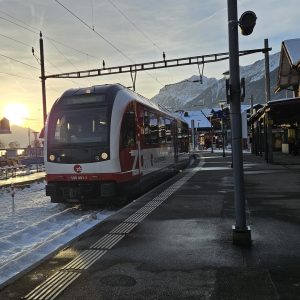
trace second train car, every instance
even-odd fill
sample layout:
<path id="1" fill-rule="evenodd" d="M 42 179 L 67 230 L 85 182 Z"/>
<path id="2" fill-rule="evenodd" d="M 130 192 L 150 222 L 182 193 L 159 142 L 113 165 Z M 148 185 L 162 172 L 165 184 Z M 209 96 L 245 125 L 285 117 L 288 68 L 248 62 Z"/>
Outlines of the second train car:
<path id="1" fill-rule="evenodd" d="M 117 199 L 132 195 L 137 195 L 153 186 L 180 169 L 186 166 L 189 161 L 189 148 L 188 125 L 179 117 L 164 109 L 138 94 L 119 84 L 111 84 L 68 90 L 55 102 L 48 116 L 45 128 L 45 153 L 46 185 L 46 195 L 50 196 L 52 202 L 100 203 L 111 199 Z"/>

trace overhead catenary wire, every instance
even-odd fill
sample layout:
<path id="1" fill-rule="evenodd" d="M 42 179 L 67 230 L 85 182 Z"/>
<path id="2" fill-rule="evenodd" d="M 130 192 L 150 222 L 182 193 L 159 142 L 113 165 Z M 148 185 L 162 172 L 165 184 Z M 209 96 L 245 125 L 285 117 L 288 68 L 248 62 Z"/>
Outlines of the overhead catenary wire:
<path id="1" fill-rule="evenodd" d="M 83 20 L 79 17 L 73 12 L 72 11 L 57 0 L 54 1 L 56 2 L 66 10 L 73 16 L 88 28 L 91 30 L 98 36 L 105 41 L 118 52 L 130 61 L 135 64 L 135 62 L 121 50 L 118 48 L 111 42 L 102 35 Z M 159 83 L 162 86 L 164 86 L 159 80 L 147 72 L 149 76 Z"/>
<path id="2" fill-rule="evenodd" d="M 91 6 L 92 20 L 92 25 L 94 31 L 94 26 L 95 28 L 94 23 L 94 13 L 93 0 L 91 0 Z"/>
<path id="3" fill-rule="evenodd" d="M 88 57 L 91 57 L 97 59 L 99 58 L 95 56 L 93 56 L 85 52 L 79 50 L 75 48 L 69 46 L 46 35 L 43 36 L 47 39 L 60 55 L 62 55 L 65 59 L 67 61 L 76 69 L 77 69 L 73 63 L 59 50 L 55 44 L 56 43 L 73 50 Z M 23 24 L 24 25 L 21 25 L 13 21 L 6 18 L 0 16 L 0 20 L 1 19 L 12 24 L 30 32 L 34 34 L 39 34 L 39 30 L 38 29 L 27 24 L 21 20 L 1 10 L 0 11 L 0 12 L 8 16 L 14 20 Z M 25 43 L 24 42 L 14 38 L 0 33 L 0 36 L 2 36 L 7 39 L 11 40 L 15 42 L 23 45 L 32 49 L 32 53 L 38 64 L 40 64 L 40 60 L 39 59 L 34 53 L 34 47 L 32 47 L 32 45 Z M 11 74 L 3 72 L 1 73 L 21 78 L 28 79 L 30 79 L 28 77 L 22 76 L 15 74 Z M 47 59 L 45 59 L 46 62 L 61 72 L 61 70 Z M 73 80 L 69 79 L 65 79 L 71 82 L 75 85 L 79 84 Z M 22 62 L 16 59 L 9 57 L 4 56 L 7 58 L 11 59 L 20 63 Z M 31 67 L 38 69 L 36 67 L 32 66 Z M 24 64 L 26 65 L 28 64 L 23 63 Z M 89 82 L 90 86 L 91 82 Z"/>
<path id="4" fill-rule="evenodd" d="M 13 24 L 21 28 L 30 32 L 38 35 L 39 34 L 39 30 L 12 16 L 0 10 L 0 11 L 14 20 L 18 21 L 16 22 L 11 20 L 4 17 L 0 16 L 0 19 Z M 77 52 L 85 55 L 91 57 L 98 59 L 99 58 L 89 54 L 65 44 L 44 34 L 45 38 L 52 41 L 65 47 L 73 50 Z M 162 86 L 165 86 L 159 80 L 147 72 L 150 77 L 151 77 Z M 70 11 L 70 13 L 78 19 L 84 22 L 85 26 L 86 26 L 92 30 L 92 28 L 86 23 Z M 134 61 L 123 52 L 124 51 L 119 50 L 123 56 L 124 56 L 132 62 L 134 63 Z M 59 1 L 55 1 L 58 3 L 64 7 Z M 94 30 L 93 31 L 98 35 L 100 34 Z M 17 22 L 24 24 L 25 25 L 18 24 Z M 15 60 L 21 63 L 23 62 L 16 60 Z M 115 46 L 111 43 L 114 48 Z"/>
<path id="5" fill-rule="evenodd" d="M 36 56 L 34 52 L 34 48 L 30 45 L 22 42 L 18 40 L 2 34 L 0 32 L 0 35 L 13 41 L 24 45 L 32 48 L 32 53 L 37 62 L 40 64 L 40 59 Z M 19 78 L 35 80 L 35 79 L 19 75 L 15 74 L 8 73 L 4 72 L 0 72 L 1 74 L 5 74 L 10 76 L 19 77 Z M 3 55 L 0 54 L 0 55 L 10 59 L 19 63 L 27 65 L 37 69 L 39 69 L 35 67 L 25 63 L 13 58 Z M 60 69 L 53 64 L 47 60 L 46 61 L 58 70 L 61 71 Z M 66 79 L 76 84 L 77 84 L 75 81 L 68 79 Z M 66 57 L 64 58 L 67 60 L 75 67 Z M 59 51 L 58 49 L 57 51 Z M 55 45 L 54 46 L 55 48 Z"/>
<path id="6" fill-rule="evenodd" d="M 31 49 L 32 45 L 30 45 L 14 38 L 8 36 L 0 33 L 0 36 L 4 37 L 11 40 L 15 42 L 23 45 L 27 47 L 30 47 Z"/>
<path id="7" fill-rule="evenodd" d="M 28 31 L 37 35 L 39 35 L 40 30 L 27 24 L 20 20 L 0 10 L 0 12 L 4 13 L 9 16 L 13 19 L 25 25 L 21 25 L 13 21 L 6 18 L 0 16 L 0 19 L 13 24 Z M 79 53 L 98 59 L 98 57 L 92 55 L 80 50 L 70 46 L 47 35 L 44 34 L 43 36 L 47 39 L 48 39 L 67 48 L 71 49 Z"/>
<path id="8" fill-rule="evenodd" d="M 127 16 L 112 0 L 107 0 L 128 22 L 138 31 L 149 41 L 158 49 L 162 52 L 163 52 L 163 49 L 156 44 L 146 33 L 142 30 L 128 17 Z"/>
<path id="9" fill-rule="evenodd" d="M 32 53 L 39 65 L 40 63 L 40 59 L 35 55 L 34 51 L 34 47 L 28 44 L 18 40 L 2 34 L 0 32 L 0 35 L 17 43 L 19 43 L 25 46 L 32 48 Z M 28 77 L 15 74 L 8 73 L 4 72 L 0 72 L 0 74 L 5 74 L 11 76 L 17 77 L 25 79 L 35 80 L 34 78 L 30 78 Z M 61 70 L 56 66 L 48 60 L 44 59 L 55 68 L 61 72 Z M 25 64 L 24 63 L 15 59 L 8 57 L 6 57 L 21 63 Z M 74 81 L 70 79 L 67 79 L 67 80 L 72 82 L 77 85 L 78 84 Z M 67 60 L 75 67 L 73 63 L 71 62 L 61 53 L 65 58 Z M 56 47 L 53 43 L 52 45 L 56 48 Z M 58 49 L 56 50 L 59 52 L 60 52 Z"/>
<path id="10" fill-rule="evenodd" d="M 0 12 L 21 23 L 25 25 L 21 25 L 8 19 L 1 17 L 0 18 L 15 25 L 31 32 L 31 33 L 38 34 L 38 29 L 27 24 L 21 20 L 16 18 L 9 14 L 1 10 L 0 11 Z M 76 68 L 74 64 L 56 47 L 55 43 L 60 44 L 71 49 L 81 53 L 82 54 L 88 56 L 92 56 L 86 53 L 74 48 L 68 46 L 63 43 L 62 43 L 44 35 L 49 41 L 56 50 L 58 52 L 75 68 Z M 32 53 L 37 62 L 40 64 L 40 59 L 35 55 L 33 46 L 16 39 L 0 33 L 0 36 L 2 36 L 15 42 L 31 48 L 32 48 Z M 48 60 L 45 59 L 48 63 L 55 67 L 56 69 L 60 71 L 55 65 Z M 68 79 L 67 80 L 72 82 L 73 84 L 78 85 L 75 81 Z M 98 57 L 94 57 L 92 58 L 96 58 Z"/>
<path id="11" fill-rule="evenodd" d="M 158 49 L 163 54 L 165 58 L 165 53 L 163 49 L 156 44 L 143 30 L 141 30 L 139 26 L 138 26 L 128 17 L 127 16 L 112 0 L 107 0 L 127 21 L 145 38 L 152 43 L 152 45 Z M 165 86 L 156 78 L 158 77 L 153 77 L 153 79 L 157 81 L 157 82 L 163 86 Z"/>
<path id="12" fill-rule="evenodd" d="M 45 34 L 42 36 L 47 39 L 60 55 L 62 55 L 65 59 L 67 61 L 76 69 L 78 68 L 62 53 L 55 44 L 57 44 L 62 45 L 62 46 L 72 50 L 85 56 L 88 58 L 93 58 L 98 60 L 99 58 L 95 56 L 75 48 L 68 45 L 49 36 Z M 21 25 L 6 18 L 2 17 L 0 17 L 0 18 L 17 26 L 30 32 L 38 35 L 40 31 L 38 28 L 31 26 L 27 24 L 21 20 L 1 10 L 0 11 L 0 12 L 20 23 L 24 25 Z M 15 39 L 2 35 L 5 37 L 15 41 L 32 48 L 32 46 L 24 43 Z M 54 64 L 45 59 L 45 61 L 53 66 L 54 66 Z M 75 81 L 68 79 L 70 81 L 77 85 Z M 39 62 L 38 57 L 34 56 L 38 62 Z M 59 70 L 59 68 L 55 67 L 55 68 Z M 91 84 L 91 82 L 88 83 Z"/>
<path id="13" fill-rule="evenodd" d="M 59 50 L 53 42 L 49 41 L 52 45 L 57 51 L 58 52 L 64 57 L 66 61 L 76 69 L 78 69 L 64 54 L 64 53 Z M 53 63 L 49 63 L 57 69 L 59 69 L 58 67 L 54 66 L 54 64 Z M 71 80 L 70 80 L 72 83 L 77 84 L 75 81 Z M 49 62 L 49 61 L 45 59 L 47 62 L 48 64 Z M 90 82 L 89 83 L 90 85 Z"/>
<path id="14" fill-rule="evenodd" d="M 20 78 L 29 80 L 36 81 L 36 79 L 28 77 L 23 76 L 16 74 L 9 73 L 0 71 L 0 74 L 2 74 L 6 75 Z"/>
<path id="15" fill-rule="evenodd" d="M 95 32 L 96 35 L 102 39 L 107 43 L 114 49 L 119 53 L 130 61 L 134 63 L 134 61 L 127 55 L 121 50 L 117 47 L 110 41 L 101 34 L 96 30 L 88 24 L 81 18 L 78 16 L 72 11 L 60 2 L 57 0 L 54 1 L 56 2 L 66 10 L 73 16 L 77 19 L 88 28 L 94 32 Z"/>
<path id="16" fill-rule="evenodd" d="M 40 69 L 36 67 L 28 64 L 16 59 L 10 57 L 0 53 L 0 57 L 1 56 L 3 57 L 11 60 L 24 65 L 29 67 L 32 68 L 39 70 Z"/>

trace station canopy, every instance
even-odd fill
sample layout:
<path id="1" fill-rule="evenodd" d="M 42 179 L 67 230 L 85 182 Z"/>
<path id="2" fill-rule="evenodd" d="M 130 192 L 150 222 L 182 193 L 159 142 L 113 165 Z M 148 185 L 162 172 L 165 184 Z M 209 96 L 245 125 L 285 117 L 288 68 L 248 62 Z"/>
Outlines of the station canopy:
<path id="1" fill-rule="evenodd" d="M 292 86 L 300 86 L 300 38 L 296 39 L 286 40 L 282 42 L 280 58 L 278 78 L 277 85 L 275 92 L 278 92 L 282 90 L 287 89 Z"/>
<path id="2" fill-rule="evenodd" d="M 300 113 L 299 115 L 300 107 L 300 98 L 283 98 L 285 99 L 280 99 L 269 101 L 267 105 L 258 110 L 255 114 L 250 117 L 249 122 L 250 124 L 255 122 L 259 120 L 263 120 L 265 113 L 268 113 L 269 118 L 272 119 L 274 125 L 278 125 L 277 126 L 289 124 L 292 125 L 296 124 L 300 124 Z"/>
<path id="3" fill-rule="evenodd" d="M 278 92 L 282 90 L 292 88 L 294 92 L 299 90 L 300 82 L 300 38 L 298 39 L 294 39 L 286 40 L 282 42 L 278 75 L 277 86 L 275 92 Z M 249 123 L 251 124 L 257 121 L 264 119 L 266 113 L 268 113 L 268 118 L 272 120 L 273 125 L 282 126 L 288 125 L 293 126 L 299 126 L 300 122 L 300 99 L 298 94 L 293 98 L 278 99 L 270 101 L 249 118 Z"/>

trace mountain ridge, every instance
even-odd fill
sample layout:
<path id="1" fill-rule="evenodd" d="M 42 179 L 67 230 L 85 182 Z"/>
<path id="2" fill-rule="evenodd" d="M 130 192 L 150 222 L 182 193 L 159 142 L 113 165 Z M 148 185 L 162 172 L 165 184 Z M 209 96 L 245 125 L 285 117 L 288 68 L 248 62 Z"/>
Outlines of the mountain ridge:
<path id="1" fill-rule="evenodd" d="M 203 108 L 210 108 L 219 106 L 218 102 L 221 100 L 226 100 L 225 89 L 225 79 L 208 78 L 203 75 L 203 84 L 193 82 L 200 77 L 195 75 L 180 82 L 164 86 L 155 97 L 154 96 L 151 100 L 170 109 L 193 108 L 199 106 Z M 249 65 L 243 66 L 240 67 L 240 76 L 245 78 L 246 87 L 244 104 L 250 104 L 250 98 L 252 94 L 255 103 L 265 103 L 264 72 L 265 74 L 264 58 Z M 274 92 L 277 82 L 278 67 L 279 67 L 280 52 L 278 52 L 269 56 L 270 78 L 271 96 L 271 100 L 283 98 L 286 96 L 286 90 L 275 94 Z"/>

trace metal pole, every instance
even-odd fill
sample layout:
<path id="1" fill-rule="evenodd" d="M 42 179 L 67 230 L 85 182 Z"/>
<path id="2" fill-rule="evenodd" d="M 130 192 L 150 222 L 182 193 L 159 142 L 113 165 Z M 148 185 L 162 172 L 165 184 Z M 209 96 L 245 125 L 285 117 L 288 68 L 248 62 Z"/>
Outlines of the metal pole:
<path id="1" fill-rule="evenodd" d="M 225 139 L 224 124 L 224 107 L 225 106 L 221 105 L 222 117 L 221 122 L 222 120 L 222 125 L 221 123 L 222 127 L 221 129 L 222 133 L 222 145 L 223 157 L 225 157 Z"/>
<path id="2" fill-rule="evenodd" d="M 15 192 L 14 184 L 11 184 L 11 190 L 12 204 L 12 212 L 15 212 L 15 204 L 14 200 Z"/>
<path id="3" fill-rule="evenodd" d="M 254 154 L 255 152 L 255 135 L 254 128 L 254 124 L 252 121 L 251 128 L 251 153 Z M 250 115 L 252 118 L 254 110 L 253 105 L 253 96 L 251 93 L 250 102 Z"/>
<path id="4" fill-rule="evenodd" d="M 210 118 L 211 128 L 211 153 L 215 152 L 213 150 L 213 132 L 212 117 L 213 117 L 211 114 Z"/>
<path id="5" fill-rule="evenodd" d="M 43 113 L 43 118 L 44 126 L 46 121 L 47 116 L 46 99 L 46 88 L 45 83 L 46 79 L 45 76 L 44 57 L 44 49 L 43 45 L 42 32 L 40 32 L 40 38 L 39 42 L 40 48 L 40 57 L 41 73 L 42 91 L 42 95 Z"/>
<path id="6" fill-rule="evenodd" d="M 273 150 L 272 129 L 272 121 L 270 117 L 269 113 L 266 113 L 266 119 L 265 117 L 266 127 L 266 133 L 267 131 L 266 138 L 267 154 L 266 158 L 267 162 L 272 163 L 273 161 Z M 269 59 L 269 48 L 268 39 L 265 39 L 264 42 L 265 52 L 264 50 L 265 58 L 265 91 L 266 103 L 267 105 L 270 100 L 270 80 Z"/>
<path id="7" fill-rule="evenodd" d="M 237 11 L 237 0 L 227 0 L 228 10 L 228 22 L 229 44 L 230 88 L 231 88 L 230 93 L 231 103 L 230 107 L 232 116 L 232 125 L 231 123 L 232 137 L 233 163 L 234 186 L 235 188 L 234 192 L 235 202 L 236 223 L 233 227 L 233 242 L 239 244 L 251 244 L 251 235 L 250 228 L 246 226 L 245 194 L 244 187 L 243 161 L 242 146 L 242 133 L 241 112 L 240 95 L 241 97 L 240 83 L 239 60 L 238 28 Z"/>
<path id="8" fill-rule="evenodd" d="M 269 49 L 268 39 L 264 39 L 264 43 L 265 65 L 265 87 L 266 105 L 270 100 L 270 79 L 269 62 L 269 52 L 268 47 Z"/>
<path id="9" fill-rule="evenodd" d="M 192 133 L 191 131 L 192 135 L 192 149 L 195 150 L 195 131 L 194 120 L 191 120 L 191 129 Z"/>

